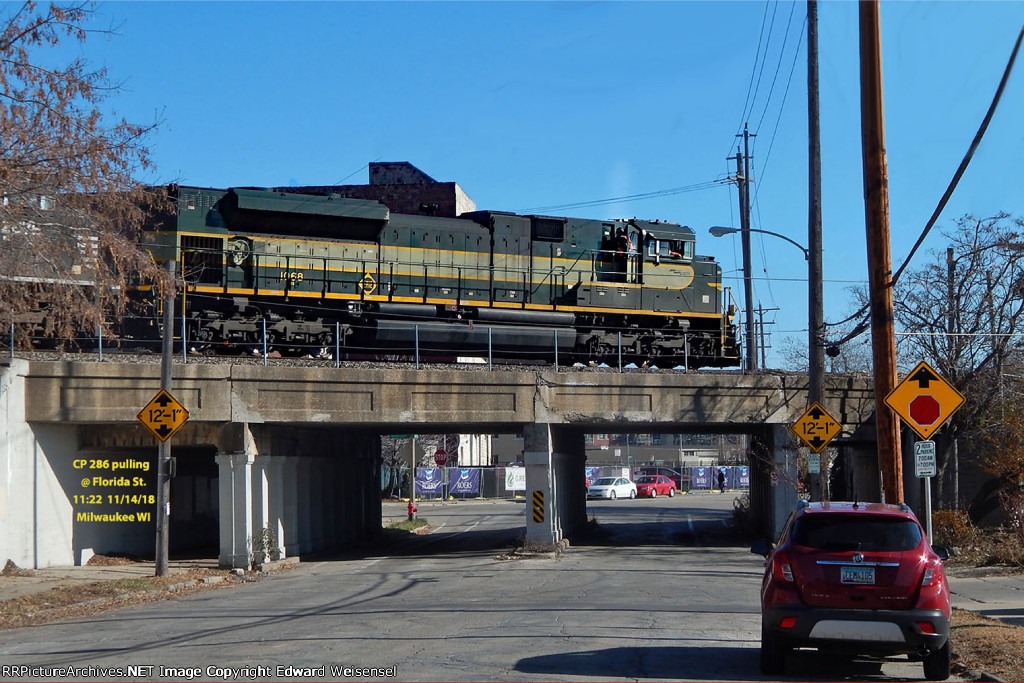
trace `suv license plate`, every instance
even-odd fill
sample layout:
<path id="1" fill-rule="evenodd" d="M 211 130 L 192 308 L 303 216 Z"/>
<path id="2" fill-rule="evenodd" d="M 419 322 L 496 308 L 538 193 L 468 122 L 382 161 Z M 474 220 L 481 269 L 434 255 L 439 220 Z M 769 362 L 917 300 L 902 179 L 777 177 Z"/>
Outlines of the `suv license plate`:
<path id="1" fill-rule="evenodd" d="M 846 584 L 875 584 L 875 567 L 841 566 L 841 583 Z"/>

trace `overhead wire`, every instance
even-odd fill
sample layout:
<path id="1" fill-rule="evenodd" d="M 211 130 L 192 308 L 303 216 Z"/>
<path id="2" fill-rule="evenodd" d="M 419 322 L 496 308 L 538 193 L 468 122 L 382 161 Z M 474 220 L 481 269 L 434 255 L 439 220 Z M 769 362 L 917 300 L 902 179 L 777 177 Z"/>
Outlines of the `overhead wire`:
<path id="1" fill-rule="evenodd" d="M 697 191 L 718 187 L 730 181 L 727 179 L 718 179 L 689 185 L 630 195 L 571 203 L 514 209 L 515 213 L 529 213 L 549 211 L 563 211 L 569 209 L 585 208 L 613 204 L 628 201 L 636 201 Z"/>
<path id="2" fill-rule="evenodd" d="M 764 43 L 765 47 L 765 54 L 767 54 L 767 44 L 770 43 L 771 31 L 771 25 L 769 25 L 768 34 L 768 40 L 764 41 L 765 35 L 765 23 L 767 18 L 769 6 L 773 5 L 772 0 L 766 0 L 756 52 L 742 114 L 737 131 L 737 136 L 742 130 L 743 122 L 747 120 L 749 108 L 753 106 L 753 101 L 756 100 L 756 94 L 760 85 L 760 73 L 763 72 L 763 61 L 761 57 L 761 48 Z M 758 69 L 758 62 L 762 62 L 762 69 Z M 772 17 L 772 26 L 774 23 L 774 11 Z M 755 74 L 757 74 L 757 80 L 755 85 Z M 732 143 L 730 140 L 730 149 Z"/>
<path id="3" fill-rule="evenodd" d="M 782 57 L 785 53 L 791 26 L 796 6 L 796 0 L 792 0 L 791 8 L 787 23 L 786 30 L 783 36 L 782 45 L 779 50 L 780 56 L 775 69 L 767 98 L 757 125 L 754 130 L 760 130 L 761 125 L 768 110 L 781 67 L 783 62 Z M 805 26 L 806 24 L 806 15 L 805 17 Z M 797 54 L 800 52 L 798 48 Z"/>
<path id="4" fill-rule="evenodd" d="M 1018 54 L 1024 35 L 1024 26 L 1019 33 L 991 103 L 982 122 L 961 162 L 917 241 L 892 278 L 889 284 L 890 288 L 894 286 L 933 227 L 971 161 L 995 113 Z M 864 315 L 851 332 L 833 342 L 829 342 L 829 346 L 839 346 L 852 340 L 868 329 L 870 320 L 865 316 L 871 305 L 865 304 L 855 313 L 836 323 L 824 323 L 829 327 L 842 325 Z"/>
<path id="5" fill-rule="evenodd" d="M 793 0 L 786 26 L 782 39 L 774 72 L 761 112 L 756 130 L 759 130 L 771 106 L 779 74 L 785 59 L 787 47 L 792 30 L 792 23 L 796 7 L 796 0 Z M 791 86 L 796 63 L 800 53 L 800 46 L 806 26 L 806 15 L 805 15 L 786 84 L 778 111 L 774 128 L 768 147 L 768 153 L 761 168 L 761 178 L 763 182 L 765 169 L 771 153 Z M 752 101 L 750 97 L 750 91 L 748 87 L 748 100 L 744 106 L 744 121 L 753 108 L 765 69 L 775 23 L 775 12 L 773 12 L 768 31 L 768 39 L 764 43 L 764 52 L 762 56 L 760 41 L 753 71 L 758 73 L 756 85 L 753 90 L 754 96 Z M 758 245 L 761 250 L 761 263 L 768 264 L 763 239 L 759 239 Z M 775 303 L 774 292 L 771 287 L 771 278 L 765 277 L 768 287 L 768 297 L 771 304 Z M 757 197 L 760 184 L 754 190 L 752 203 L 760 213 Z M 767 268 L 762 265 L 763 271 L 767 277 Z M 762 38 L 764 34 L 764 18 L 762 24 Z M 752 167 L 754 155 L 750 157 Z"/>

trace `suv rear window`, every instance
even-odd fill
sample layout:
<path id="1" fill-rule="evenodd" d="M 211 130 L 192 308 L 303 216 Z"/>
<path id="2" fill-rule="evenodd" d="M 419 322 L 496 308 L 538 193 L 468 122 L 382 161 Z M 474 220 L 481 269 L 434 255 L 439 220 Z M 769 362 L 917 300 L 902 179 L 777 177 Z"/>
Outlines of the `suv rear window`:
<path id="1" fill-rule="evenodd" d="M 830 515 L 818 517 L 812 515 L 800 518 L 794 523 L 793 540 L 797 545 L 829 551 L 905 551 L 918 547 L 922 538 L 920 527 L 911 520 L 897 517 L 867 517 L 859 515 Z"/>

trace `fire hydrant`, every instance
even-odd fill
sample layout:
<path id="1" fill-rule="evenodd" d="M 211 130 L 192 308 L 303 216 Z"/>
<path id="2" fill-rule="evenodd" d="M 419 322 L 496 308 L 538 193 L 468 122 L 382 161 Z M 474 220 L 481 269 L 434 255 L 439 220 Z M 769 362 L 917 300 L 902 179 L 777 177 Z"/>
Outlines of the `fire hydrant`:
<path id="1" fill-rule="evenodd" d="M 414 504 L 412 500 L 410 500 L 407 507 L 408 511 L 408 520 L 412 522 L 415 518 L 415 515 L 417 511 L 417 507 Z"/>

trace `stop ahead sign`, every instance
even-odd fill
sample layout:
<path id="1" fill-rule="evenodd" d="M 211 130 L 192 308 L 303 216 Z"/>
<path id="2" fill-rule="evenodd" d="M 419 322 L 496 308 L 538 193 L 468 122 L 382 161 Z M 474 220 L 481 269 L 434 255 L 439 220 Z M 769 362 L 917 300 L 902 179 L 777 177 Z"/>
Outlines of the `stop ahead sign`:
<path id="1" fill-rule="evenodd" d="M 960 393 L 925 362 L 920 362 L 893 390 L 885 399 L 885 403 L 916 433 L 924 440 L 928 440 L 966 400 Z"/>
<path id="2" fill-rule="evenodd" d="M 434 456 L 434 460 L 437 465 L 444 465 L 447 461 L 448 457 L 446 451 L 442 448 L 438 448 L 435 452 Z"/>

